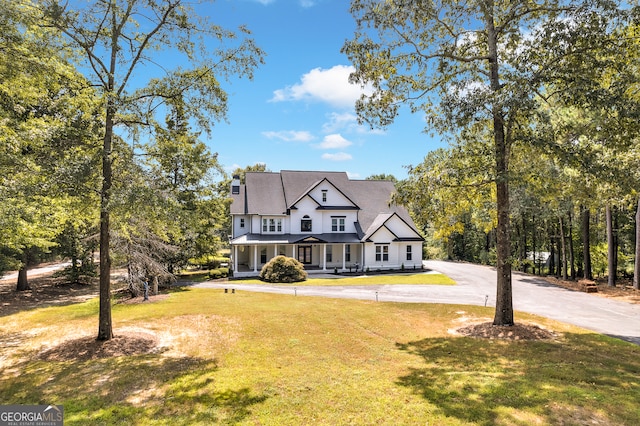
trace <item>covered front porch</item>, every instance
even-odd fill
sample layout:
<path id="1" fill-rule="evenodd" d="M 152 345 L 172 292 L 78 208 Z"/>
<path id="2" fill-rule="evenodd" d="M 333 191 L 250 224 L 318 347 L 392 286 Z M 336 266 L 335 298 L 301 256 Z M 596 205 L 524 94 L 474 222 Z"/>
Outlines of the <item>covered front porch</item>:
<path id="1" fill-rule="evenodd" d="M 260 235 L 251 236 L 247 235 L 239 238 L 231 242 L 232 252 L 232 266 L 234 273 L 234 277 L 245 277 L 258 276 L 263 266 L 276 256 L 282 255 L 295 258 L 303 264 L 308 273 L 324 273 L 337 271 L 341 272 L 354 271 L 363 264 L 363 253 L 362 244 L 355 234 L 339 234 L 341 238 L 337 241 L 336 234 L 329 234 L 329 236 L 321 235 L 304 237 L 296 236 L 297 241 L 291 241 L 285 236 L 277 240 Z"/>

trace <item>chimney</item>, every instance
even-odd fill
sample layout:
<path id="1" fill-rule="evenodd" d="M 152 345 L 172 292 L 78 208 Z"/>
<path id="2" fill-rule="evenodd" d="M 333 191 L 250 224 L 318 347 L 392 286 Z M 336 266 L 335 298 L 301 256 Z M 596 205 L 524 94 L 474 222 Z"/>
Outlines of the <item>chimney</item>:
<path id="1" fill-rule="evenodd" d="M 240 194 L 240 179 L 239 175 L 233 175 L 233 179 L 231 185 L 231 191 L 232 195 Z"/>

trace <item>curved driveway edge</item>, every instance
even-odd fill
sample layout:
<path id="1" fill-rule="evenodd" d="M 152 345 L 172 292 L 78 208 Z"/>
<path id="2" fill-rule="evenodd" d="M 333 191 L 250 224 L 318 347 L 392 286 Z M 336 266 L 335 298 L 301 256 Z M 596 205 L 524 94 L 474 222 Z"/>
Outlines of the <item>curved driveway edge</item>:
<path id="1" fill-rule="evenodd" d="M 212 288 L 223 288 L 259 292 L 367 300 L 386 302 L 431 303 L 461 304 L 495 306 L 496 294 L 496 275 L 495 268 L 473 264 L 439 261 L 424 261 L 425 267 L 444 274 L 456 281 L 457 285 L 452 286 L 432 285 L 423 285 L 339 286 L 309 286 L 254 284 L 244 284 L 232 281 L 223 283 L 215 282 L 198 283 L 193 287 Z M 625 340 L 640 345 L 640 305 L 610 299 L 555 286 L 540 278 L 513 272 L 513 300 L 514 310 L 530 313 L 568 323 Z"/>

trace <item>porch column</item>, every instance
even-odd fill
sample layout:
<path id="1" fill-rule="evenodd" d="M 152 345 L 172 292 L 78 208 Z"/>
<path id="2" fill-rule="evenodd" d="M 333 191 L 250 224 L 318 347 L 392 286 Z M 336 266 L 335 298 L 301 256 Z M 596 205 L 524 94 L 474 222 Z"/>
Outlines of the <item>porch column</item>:
<path id="1" fill-rule="evenodd" d="M 233 256 L 233 270 L 237 272 L 238 270 L 238 246 L 235 246 L 234 244 L 233 249 L 234 249 Z"/>
<path id="2" fill-rule="evenodd" d="M 275 258 L 278 254 L 278 244 L 275 244 L 274 247 L 274 256 Z"/>
<path id="3" fill-rule="evenodd" d="M 343 271 L 346 270 L 346 244 L 343 244 L 342 251 L 342 261 L 343 259 L 342 269 Z"/>
<path id="4" fill-rule="evenodd" d="M 254 271 L 252 272 L 257 273 L 257 269 L 258 251 L 258 245 L 254 245 Z"/>
<path id="5" fill-rule="evenodd" d="M 326 271 L 326 244 L 323 244 L 323 271 Z"/>

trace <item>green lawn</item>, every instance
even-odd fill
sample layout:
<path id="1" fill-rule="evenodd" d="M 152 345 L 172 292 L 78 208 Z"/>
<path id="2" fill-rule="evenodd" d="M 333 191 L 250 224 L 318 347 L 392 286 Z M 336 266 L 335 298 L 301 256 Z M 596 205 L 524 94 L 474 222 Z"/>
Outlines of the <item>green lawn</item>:
<path id="1" fill-rule="evenodd" d="M 351 277 L 346 277 L 338 275 L 334 278 L 313 278 L 313 274 L 307 281 L 290 284 L 282 284 L 288 286 L 359 286 L 382 285 L 407 284 L 408 285 L 455 285 L 454 281 L 445 275 L 436 273 L 420 273 L 416 274 L 406 274 L 388 275 L 384 274 L 378 275 L 367 275 Z M 234 282 L 249 284 L 264 284 L 266 283 L 258 279 L 242 279 Z"/>
<path id="2" fill-rule="evenodd" d="M 384 303 L 239 292 L 228 294 L 219 289 L 190 289 L 174 292 L 166 299 L 150 303 L 113 306 L 114 332 L 153 334 L 163 347 L 158 353 L 87 360 L 43 360 L 42 353 L 72 339 L 96 335 L 98 300 L 69 306 L 36 309 L 0 318 L 0 404 L 64 404 L 65 425 L 207 425 L 216 424 L 269 425 L 519 425 L 640 424 L 640 347 L 546 319 L 519 314 L 516 321 L 533 322 L 561 334 L 555 341 L 488 341 L 458 336 L 448 333 L 470 320 L 487 321 L 494 315 L 490 308 L 452 305 Z"/>

